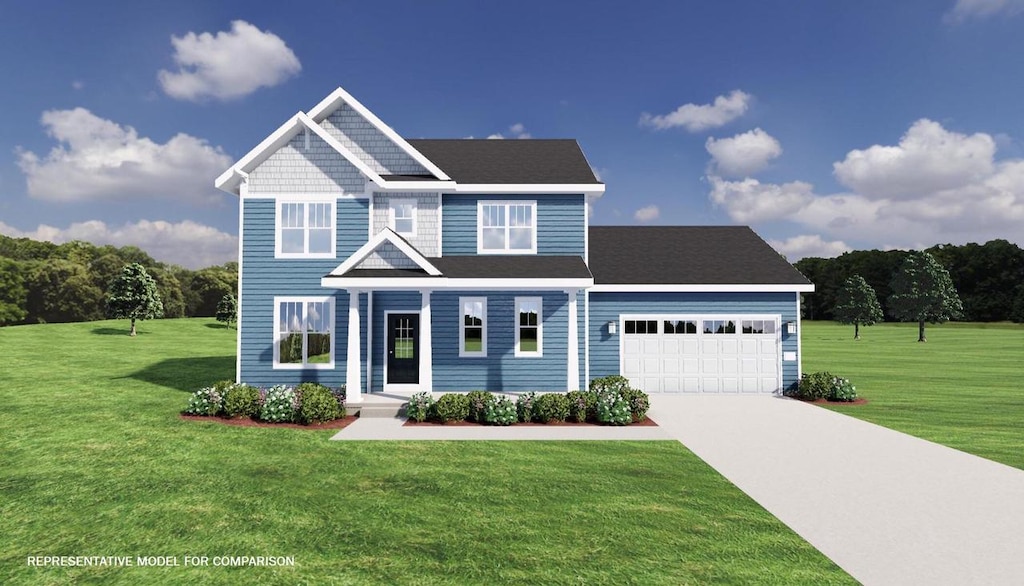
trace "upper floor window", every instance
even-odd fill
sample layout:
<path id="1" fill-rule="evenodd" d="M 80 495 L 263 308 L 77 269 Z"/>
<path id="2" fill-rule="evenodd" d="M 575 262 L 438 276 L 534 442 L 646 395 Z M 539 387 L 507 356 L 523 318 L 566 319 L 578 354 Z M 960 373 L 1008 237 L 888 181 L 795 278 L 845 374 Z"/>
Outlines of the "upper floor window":
<path id="1" fill-rule="evenodd" d="M 536 201 L 481 201 L 478 205 L 478 254 L 494 253 L 536 253 L 537 247 Z"/>
<path id="2" fill-rule="evenodd" d="M 416 233 L 416 219 L 417 203 L 415 199 L 392 199 L 390 202 L 390 227 L 397 233 L 404 236 L 414 236 Z"/>
<path id="3" fill-rule="evenodd" d="M 276 256 L 287 258 L 335 258 L 336 237 L 334 228 L 335 202 L 308 202 L 280 201 L 277 205 L 276 230 Z"/>

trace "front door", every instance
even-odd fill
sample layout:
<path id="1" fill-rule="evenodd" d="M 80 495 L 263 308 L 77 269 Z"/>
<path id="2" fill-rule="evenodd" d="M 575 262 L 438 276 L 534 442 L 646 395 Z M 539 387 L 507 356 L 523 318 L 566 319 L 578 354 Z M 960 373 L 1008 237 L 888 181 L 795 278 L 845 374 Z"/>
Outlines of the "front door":
<path id="1" fill-rule="evenodd" d="M 419 322 L 419 314 L 388 314 L 387 323 L 387 384 L 417 384 L 419 380 L 419 338 L 418 334 Z"/>

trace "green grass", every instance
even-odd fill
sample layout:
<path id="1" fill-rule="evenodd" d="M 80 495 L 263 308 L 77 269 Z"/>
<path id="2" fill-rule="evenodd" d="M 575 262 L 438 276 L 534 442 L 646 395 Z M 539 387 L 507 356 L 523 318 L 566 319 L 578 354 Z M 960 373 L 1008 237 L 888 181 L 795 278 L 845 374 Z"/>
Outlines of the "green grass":
<path id="1" fill-rule="evenodd" d="M 917 343 L 917 324 L 881 324 L 861 329 L 861 340 L 853 341 L 853 327 L 827 322 L 805 322 L 802 333 L 804 373 L 825 370 L 850 378 L 857 390 L 870 403 L 859 406 L 829 406 L 834 410 L 1012 466 L 1024 469 L 1024 325 L 1004 324 L 951 323 L 926 326 L 927 343 Z"/>
<path id="2" fill-rule="evenodd" d="M 191 390 L 234 374 L 234 330 L 216 326 L 212 320 L 171 320 L 141 323 L 137 339 L 126 336 L 126 321 L 0 328 L 3 375 L 0 420 L 0 584 L 96 583 L 133 584 L 214 583 L 520 584 L 852 583 L 845 573 L 676 442 L 330 442 L 331 431 L 241 428 L 177 419 Z M 294 568 L 31 568 L 25 564 L 28 555 L 187 555 L 295 555 Z"/>

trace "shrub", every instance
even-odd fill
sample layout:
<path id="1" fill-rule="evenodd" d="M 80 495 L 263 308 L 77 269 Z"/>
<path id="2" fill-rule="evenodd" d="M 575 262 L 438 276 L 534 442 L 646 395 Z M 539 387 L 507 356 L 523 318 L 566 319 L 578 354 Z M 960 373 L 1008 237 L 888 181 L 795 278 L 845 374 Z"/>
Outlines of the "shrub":
<path id="1" fill-rule="evenodd" d="M 629 403 L 619 392 L 605 392 L 598 395 L 597 408 L 597 421 L 603 424 L 616 425 L 628 425 L 632 420 L 632 414 Z"/>
<path id="2" fill-rule="evenodd" d="M 800 380 L 796 390 L 795 397 L 802 400 L 810 401 L 828 398 L 832 387 L 832 382 L 835 377 L 830 372 L 817 372 L 809 374 L 803 375 Z"/>
<path id="3" fill-rule="evenodd" d="M 410 399 L 406 409 L 406 413 L 407 417 L 418 422 L 426 421 L 431 414 L 434 408 L 435 402 L 430 393 L 424 392 L 420 392 L 413 395 Z"/>
<path id="4" fill-rule="evenodd" d="M 827 398 L 829 401 L 840 402 L 851 402 L 857 399 L 856 387 L 847 379 L 840 377 L 834 377 L 831 386 L 829 394 Z"/>
<path id="5" fill-rule="evenodd" d="M 340 408 L 337 400 L 330 389 L 318 383 L 301 383 L 295 391 L 301 395 L 298 411 L 298 419 L 305 424 L 321 423 L 334 420 L 344 416 L 344 410 Z"/>
<path id="6" fill-rule="evenodd" d="M 518 414 L 516 404 L 509 398 L 505 396 L 499 396 L 492 401 L 486 409 L 485 418 L 486 423 L 493 425 L 506 426 L 510 425 L 516 422 L 518 418 Z"/>
<path id="7" fill-rule="evenodd" d="M 625 377 L 618 375 L 613 375 L 591 380 L 589 389 L 599 395 L 606 393 L 620 393 L 625 390 L 630 388 L 629 381 Z"/>
<path id="8" fill-rule="evenodd" d="M 494 403 L 495 397 L 492 393 L 483 391 L 472 391 L 466 395 L 469 402 L 469 411 L 468 420 L 480 423 L 484 423 L 487 410 L 490 405 Z"/>
<path id="9" fill-rule="evenodd" d="M 469 415 L 470 409 L 470 401 L 467 395 L 460 393 L 447 393 L 440 397 L 434 406 L 434 411 L 438 419 L 443 423 L 466 420 Z"/>
<path id="10" fill-rule="evenodd" d="M 648 395 L 639 389 L 627 388 L 619 394 L 625 399 L 629 405 L 633 421 L 640 421 L 645 417 L 650 405 L 649 399 Z"/>
<path id="11" fill-rule="evenodd" d="M 229 417 L 254 417 L 260 413 L 260 391 L 255 387 L 244 384 L 235 384 L 228 388 L 224 397 L 224 414 Z"/>
<path id="12" fill-rule="evenodd" d="M 588 391 L 570 391 L 566 396 L 570 409 L 569 418 L 580 423 L 595 419 L 597 398 L 596 393 Z"/>
<path id="13" fill-rule="evenodd" d="M 335 388 L 331 388 L 330 391 L 331 393 L 337 401 L 341 410 L 342 417 L 346 414 L 346 386 L 343 384 L 342 386 Z"/>
<path id="14" fill-rule="evenodd" d="M 294 389 L 283 385 L 278 385 L 267 390 L 260 413 L 260 419 L 264 421 L 276 423 L 286 423 L 296 421 L 296 394 Z"/>
<path id="15" fill-rule="evenodd" d="M 516 402 L 517 416 L 520 421 L 526 423 L 530 422 L 535 418 L 534 406 L 536 399 L 536 392 L 530 392 L 518 395 Z"/>
<path id="16" fill-rule="evenodd" d="M 558 393 L 547 393 L 537 397 L 534 407 L 535 418 L 542 423 L 547 423 L 551 421 L 564 421 L 569 417 L 570 409 L 570 404 L 568 399 L 564 394 Z"/>
<path id="17" fill-rule="evenodd" d="M 183 413 L 190 415 L 215 416 L 221 413 L 223 409 L 223 394 L 214 387 L 206 387 L 197 391 L 191 395 L 189 402 Z"/>

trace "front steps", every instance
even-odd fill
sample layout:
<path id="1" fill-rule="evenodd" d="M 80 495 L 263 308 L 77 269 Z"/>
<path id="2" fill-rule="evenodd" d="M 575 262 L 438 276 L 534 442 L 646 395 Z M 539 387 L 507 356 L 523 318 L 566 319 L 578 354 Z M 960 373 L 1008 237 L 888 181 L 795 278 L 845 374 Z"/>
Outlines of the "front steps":
<path id="1" fill-rule="evenodd" d="M 374 395 L 368 395 L 364 394 L 362 402 L 346 404 L 347 415 L 357 415 L 362 418 L 395 418 L 404 416 L 407 403 L 407 399 Z"/>

